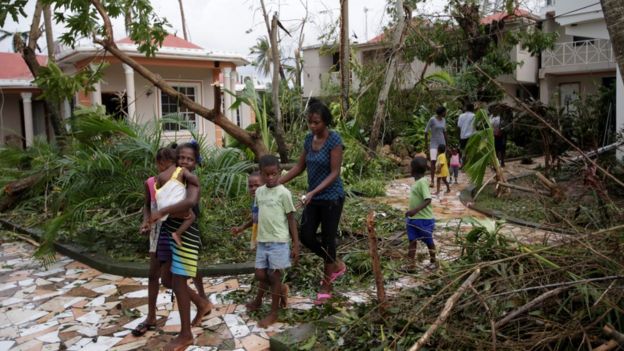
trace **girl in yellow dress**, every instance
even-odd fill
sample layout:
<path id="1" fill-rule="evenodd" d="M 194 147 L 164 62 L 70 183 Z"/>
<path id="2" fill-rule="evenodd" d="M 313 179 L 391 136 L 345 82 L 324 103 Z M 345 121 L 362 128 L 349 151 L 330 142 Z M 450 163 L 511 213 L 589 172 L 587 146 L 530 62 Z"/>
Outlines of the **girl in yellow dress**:
<path id="1" fill-rule="evenodd" d="M 450 193 L 450 187 L 447 178 L 449 175 L 449 170 L 447 158 L 445 153 L 446 149 L 444 144 L 440 144 L 438 147 L 438 154 L 436 164 L 436 168 L 435 173 L 437 180 L 437 188 L 436 195 L 439 195 L 440 189 L 440 183 L 444 182 L 447 188 L 446 193 Z"/>

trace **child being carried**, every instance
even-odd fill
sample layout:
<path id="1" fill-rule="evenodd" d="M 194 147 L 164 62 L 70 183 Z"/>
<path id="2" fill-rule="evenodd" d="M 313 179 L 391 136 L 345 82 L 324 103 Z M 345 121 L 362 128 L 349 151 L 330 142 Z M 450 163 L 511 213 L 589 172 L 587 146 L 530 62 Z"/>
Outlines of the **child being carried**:
<path id="1" fill-rule="evenodd" d="M 174 164 L 169 167 L 159 174 L 156 178 L 155 186 L 157 206 L 159 210 L 178 203 L 186 199 L 186 184 L 191 184 L 199 186 L 198 177 L 183 167 L 178 167 Z M 183 219 L 183 221 L 178 229 L 172 234 L 172 238 L 178 246 L 182 246 L 182 235 L 193 223 L 196 217 L 192 210 L 180 213 L 173 213 L 170 215 L 174 218 Z M 159 219 L 163 222 L 169 217 L 165 216 Z"/>

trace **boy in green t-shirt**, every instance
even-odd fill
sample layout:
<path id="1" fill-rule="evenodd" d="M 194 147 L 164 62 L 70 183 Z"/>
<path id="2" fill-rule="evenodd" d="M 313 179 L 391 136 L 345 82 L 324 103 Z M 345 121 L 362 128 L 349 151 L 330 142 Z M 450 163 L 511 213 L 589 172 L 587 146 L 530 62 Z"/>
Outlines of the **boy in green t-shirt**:
<path id="1" fill-rule="evenodd" d="M 295 265 L 298 260 L 299 252 L 299 242 L 296 222 L 294 216 L 295 209 L 290 191 L 278 182 L 280 175 L 280 166 L 279 161 L 275 156 L 265 155 L 259 159 L 260 172 L 265 185 L 257 189 L 255 196 L 258 209 L 258 229 L 255 268 L 255 277 L 259 282 L 260 287 L 270 286 L 272 301 L 270 314 L 259 322 L 258 326 L 264 328 L 277 321 L 279 309 L 287 306 L 288 286 L 282 283 L 282 271 L 291 266 L 290 260 L 291 256 Z M 262 295 L 258 294 L 253 302 L 248 305 L 251 309 L 258 308 L 262 302 Z M 289 244 L 292 239 L 292 254 Z"/>
<path id="2" fill-rule="evenodd" d="M 406 219 L 407 233 L 409 241 L 408 258 L 412 269 L 415 265 L 415 255 L 417 247 L 417 240 L 423 241 L 427 246 L 429 251 L 431 264 L 435 266 L 436 263 L 435 250 L 432 234 L 435 227 L 435 220 L 433 216 L 431 201 L 431 196 L 428 182 L 424 175 L 427 169 L 427 160 L 423 157 L 415 157 L 411 163 L 411 173 L 416 181 L 412 186 L 410 190 L 409 203 L 409 210 L 405 213 Z"/>

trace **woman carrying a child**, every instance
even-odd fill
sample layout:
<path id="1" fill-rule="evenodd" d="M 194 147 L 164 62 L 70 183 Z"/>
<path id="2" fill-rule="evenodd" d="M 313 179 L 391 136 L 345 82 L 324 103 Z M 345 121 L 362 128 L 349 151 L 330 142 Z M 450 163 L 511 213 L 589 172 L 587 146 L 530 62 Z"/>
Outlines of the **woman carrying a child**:
<path id="1" fill-rule="evenodd" d="M 309 249 L 324 260 L 324 276 L 315 303 L 322 304 L 331 298 L 332 283 L 346 272 L 346 265 L 336 255 L 336 237 L 345 197 L 340 172 L 343 154 L 343 145 L 339 134 L 329 128 L 332 123 L 332 116 L 330 111 L 323 103 L 316 101 L 310 104 L 307 110 L 307 118 L 310 131 L 307 135 L 304 142 L 304 149 L 296 165 L 285 175 L 281 177 L 280 183 L 284 184 L 307 170 L 308 180 L 308 192 L 302 199 L 304 206 L 300 232 L 300 241 Z M 317 227 L 321 226 L 320 241 L 317 237 Z"/>
<path id="2" fill-rule="evenodd" d="M 168 169 L 157 176 L 157 199 L 159 210 L 152 212 L 151 219 L 152 223 L 166 217 L 161 227 L 157 250 L 157 257 L 162 262 L 170 262 L 171 284 L 177 300 L 181 323 L 181 333 L 167 345 L 165 350 L 182 350 L 193 343 L 193 336 L 191 332 L 190 307 L 191 300 L 197 307 L 198 312 L 192 325 L 198 325 L 203 317 L 211 311 L 212 306 L 207 300 L 201 297 L 187 285 L 187 279 L 196 277 L 199 249 L 201 244 L 196 216 L 191 214 L 192 209 L 197 206 L 200 196 L 199 179 L 189 171 L 194 169 L 199 157 L 199 150 L 196 144 L 187 143 L 177 147 L 177 167 Z M 170 205 L 162 207 L 158 191 L 174 194 L 182 191 L 184 187 L 184 197 L 179 201 L 170 201 Z M 189 223 L 189 217 L 194 220 Z M 177 241 L 173 239 L 175 233 Z M 163 282 L 167 281 L 163 275 Z M 163 199 L 168 196 L 164 193 Z"/>

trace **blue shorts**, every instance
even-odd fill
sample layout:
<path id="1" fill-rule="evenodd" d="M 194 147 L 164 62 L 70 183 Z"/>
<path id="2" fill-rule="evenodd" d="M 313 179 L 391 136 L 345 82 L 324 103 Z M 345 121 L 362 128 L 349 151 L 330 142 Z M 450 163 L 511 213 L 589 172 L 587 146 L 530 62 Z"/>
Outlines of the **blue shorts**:
<path id="1" fill-rule="evenodd" d="M 256 269 L 270 269 L 275 270 L 284 269 L 291 266 L 290 257 L 290 243 L 286 242 L 257 242 L 255 266 Z"/>
<path id="2" fill-rule="evenodd" d="M 435 228 L 435 219 L 413 219 L 407 218 L 406 221 L 407 232 L 408 238 L 410 242 L 414 240 L 419 240 L 423 241 L 426 245 L 430 246 L 434 244 L 432 234 Z"/>

